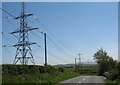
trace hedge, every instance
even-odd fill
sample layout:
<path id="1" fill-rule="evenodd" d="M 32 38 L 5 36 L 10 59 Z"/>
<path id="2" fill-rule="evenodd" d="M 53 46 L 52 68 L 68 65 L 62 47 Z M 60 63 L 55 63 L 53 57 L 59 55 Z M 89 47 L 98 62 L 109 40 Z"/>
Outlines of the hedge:
<path id="1" fill-rule="evenodd" d="M 31 65 L 17 65 L 7 64 L 3 64 L 2 67 L 2 74 L 13 74 L 11 75 L 16 74 L 27 74 L 40 73 L 46 73 L 57 72 L 55 71 L 61 72 L 58 70 L 59 69 L 52 66 L 45 66 Z"/>

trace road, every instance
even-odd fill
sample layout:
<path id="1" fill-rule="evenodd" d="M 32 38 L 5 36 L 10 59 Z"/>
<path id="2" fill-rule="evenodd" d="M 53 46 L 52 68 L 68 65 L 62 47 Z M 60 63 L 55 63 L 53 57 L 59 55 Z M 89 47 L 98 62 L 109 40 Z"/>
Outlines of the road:
<path id="1" fill-rule="evenodd" d="M 65 84 L 70 85 L 106 85 L 104 83 L 104 79 L 106 79 L 102 76 L 81 76 L 73 78 L 72 78 L 68 80 L 66 80 L 62 82 L 61 82 L 58 84 L 56 85 L 67 85 Z"/>

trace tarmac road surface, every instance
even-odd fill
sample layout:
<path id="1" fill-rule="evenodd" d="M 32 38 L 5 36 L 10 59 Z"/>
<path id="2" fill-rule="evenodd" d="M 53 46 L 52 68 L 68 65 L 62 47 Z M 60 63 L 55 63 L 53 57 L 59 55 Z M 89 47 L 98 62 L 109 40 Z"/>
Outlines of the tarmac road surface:
<path id="1" fill-rule="evenodd" d="M 73 78 L 60 82 L 59 84 L 56 85 L 106 85 L 104 83 L 104 79 L 106 79 L 102 76 L 81 76 Z"/>

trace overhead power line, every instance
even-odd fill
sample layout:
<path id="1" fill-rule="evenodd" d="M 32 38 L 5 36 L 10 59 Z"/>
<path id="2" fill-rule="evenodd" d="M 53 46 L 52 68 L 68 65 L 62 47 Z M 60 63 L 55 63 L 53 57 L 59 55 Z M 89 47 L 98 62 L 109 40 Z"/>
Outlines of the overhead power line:
<path id="1" fill-rule="evenodd" d="M 60 60 L 65 62 L 70 63 L 70 62 L 64 59 L 59 57 L 52 53 L 53 52 L 48 51 L 48 55 L 49 54 L 53 57 Z M 42 47 L 39 48 L 43 48 L 41 49 L 46 50 Z"/>
<path id="2" fill-rule="evenodd" d="M 54 45 L 57 47 L 57 51 L 58 50 L 63 54 L 69 57 L 71 56 L 72 57 L 74 56 L 70 55 L 71 51 L 69 49 L 70 53 L 67 53 L 64 51 L 63 50 L 61 47 L 61 45 L 60 47 L 57 43 L 53 42 L 55 41 L 53 40 L 47 35 L 47 39 Z M 54 34 L 49 31 L 45 25 L 40 22 L 40 20 L 38 20 L 35 16 L 35 18 L 47 31 L 53 36 L 57 39 L 57 38 Z M 63 48 L 65 45 L 63 47 L 63 44 L 61 44 Z M 58 42 L 60 43 L 59 40 Z M 66 49 L 68 49 L 67 47 Z"/>
<path id="3" fill-rule="evenodd" d="M 5 52 L 8 52 L 10 54 L 12 53 L 6 48 L 3 49 L 7 51 Z"/>
<path id="4" fill-rule="evenodd" d="M 14 18 L 17 17 L 12 14 L 8 12 L 2 8 L 0 8 L 0 9 L 6 13 Z"/>
<path id="5" fill-rule="evenodd" d="M 64 61 L 66 63 L 72 63 L 68 61 L 63 59 L 63 58 L 58 57 L 52 53 L 50 52 L 49 52 L 52 56 L 59 60 Z"/>
<path id="6" fill-rule="evenodd" d="M 64 55 L 66 55 L 70 57 L 71 55 L 68 54 L 63 51 L 63 49 L 61 49 L 59 45 L 56 44 L 50 37 L 48 37 L 48 35 L 47 35 L 47 39 L 53 43 L 53 45 L 55 45 L 61 53 L 61 51 L 63 51 L 62 53 L 63 53 Z M 64 61 L 66 61 L 60 58 L 58 58 Z M 56 56 L 53 56 L 56 57 Z M 73 56 L 72 57 L 73 57 Z"/>
<path id="7" fill-rule="evenodd" d="M 53 45 L 57 47 L 57 50 L 59 50 L 59 52 L 69 57 L 69 58 L 72 57 L 73 57 L 73 56 L 64 51 L 58 44 L 56 44 L 48 35 L 47 38 Z"/>
<path id="8" fill-rule="evenodd" d="M 35 64 L 34 59 L 32 54 L 32 50 L 30 46 L 31 45 L 35 44 L 38 45 L 34 42 L 30 42 L 28 36 L 28 32 L 34 30 L 39 29 L 37 28 L 30 28 L 32 27 L 28 26 L 27 20 L 28 21 L 27 19 L 28 17 L 34 15 L 29 13 L 25 13 L 25 6 L 23 1 L 22 6 L 22 8 L 21 15 L 17 17 L 16 17 L 10 13 L 5 10 L 1 8 L 0 9 L 12 17 L 14 18 L 12 19 L 20 20 L 19 25 L 20 23 L 20 28 L 10 33 L 13 34 L 17 34 L 18 32 L 19 36 L 19 39 L 17 44 L 13 45 L 13 47 L 17 47 L 16 52 L 15 58 L 14 59 L 13 64 L 16 64 L 19 60 L 21 63 L 22 64 L 28 64 L 28 60 L 29 60 L 34 64 Z M 6 47 L 5 44 L 4 47 Z M 28 55 L 29 53 L 29 57 Z"/>
<path id="9" fill-rule="evenodd" d="M 32 51 L 30 47 L 30 45 L 35 44 L 40 48 L 40 47 L 41 46 L 36 43 L 32 43 L 27 40 L 29 40 L 27 36 L 28 36 L 27 32 L 30 31 L 37 29 L 39 28 L 30 28 L 32 27 L 28 26 L 27 21 L 28 21 L 30 20 L 26 19 L 26 17 L 31 16 L 33 16 L 33 14 L 28 14 L 24 13 L 24 2 L 22 6 L 23 6 L 22 12 L 20 17 L 19 15 L 18 17 L 17 17 L 12 14 L 1 8 L 0 9 L 10 16 L 14 19 L 21 21 L 18 23 L 22 23 L 20 25 L 21 28 L 20 28 L 15 31 L 10 33 L 12 34 L 17 38 L 19 38 L 19 42 L 16 44 L 12 46 L 17 47 L 16 53 L 14 61 L 14 65 L 15 64 L 19 61 L 18 60 L 22 61 L 21 60 L 23 61 L 20 63 L 25 64 L 29 63 L 28 62 L 28 60 L 29 58 L 33 59 L 32 53 L 31 53 Z M 62 53 L 68 56 L 72 56 L 71 55 L 67 53 L 63 51 L 63 49 L 64 48 L 70 51 L 71 54 L 72 50 L 71 52 L 70 49 L 57 38 L 45 25 L 40 22 L 40 20 L 39 20 L 35 17 L 34 17 L 42 26 L 47 31 L 57 40 L 58 43 L 59 41 L 59 44 L 55 42 L 47 35 L 48 40 L 60 50 L 60 53 L 62 50 L 63 52 Z M 49 52 L 51 55 L 57 59 L 58 59 L 65 62 L 70 63 L 70 62 L 62 58 L 57 56 L 50 52 Z M 32 57 L 27 57 L 25 56 L 27 51 L 29 50 L 29 52 L 31 56 Z M 18 33 L 20 33 L 18 34 L 22 36 L 17 36 L 14 34 Z M 45 32 L 41 32 L 41 30 L 37 31 L 44 34 L 45 34 Z M 20 57 L 17 55 L 21 53 L 22 54 Z M 8 47 L 5 45 L 3 45 L 3 47 Z M 28 47 L 28 49 L 23 49 L 26 47 Z M 33 65 L 34 64 L 34 60 L 32 60 Z M 62 47 L 58 45 L 61 44 L 62 46 Z M 29 29 L 24 29 L 24 28 L 28 28 Z M 46 49 L 44 48 L 43 48 L 44 50 Z M 8 17 L 7 18 L 8 20 Z M 28 41 L 25 41 L 26 40 Z"/>
<path id="10" fill-rule="evenodd" d="M 11 22 L 9 17 L 5 17 L 5 18 L 11 25 L 11 26 L 15 27 L 15 24 Z"/>
<path id="11" fill-rule="evenodd" d="M 32 17 L 37 21 L 38 21 L 38 23 L 42 25 L 44 29 L 50 33 L 58 42 L 59 43 L 63 46 L 61 47 L 67 48 L 65 49 L 69 50 L 70 54 L 72 52 L 73 53 L 71 49 L 61 42 L 50 30 L 36 17 Z"/>

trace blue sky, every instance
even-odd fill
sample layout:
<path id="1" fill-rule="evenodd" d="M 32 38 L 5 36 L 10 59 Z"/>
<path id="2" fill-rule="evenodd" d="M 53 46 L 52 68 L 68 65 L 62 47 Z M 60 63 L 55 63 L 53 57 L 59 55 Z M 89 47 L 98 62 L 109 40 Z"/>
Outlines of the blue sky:
<path id="1" fill-rule="evenodd" d="M 50 64 L 69 63 L 74 63 L 74 58 L 79 56 L 77 55 L 80 51 L 81 55 L 83 63 L 84 62 L 89 61 L 93 61 L 93 57 L 92 57 L 95 52 L 102 47 L 105 50 L 115 59 L 117 59 L 118 55 L 118 6 L 117 2 L 88 2 L 79 2 L 69 3 L 71 2 L 63 3 L 54 3 L 52 2 L 48 3 L 36 2 L 38 3 L 28 2 L 25 5 L 26 12 L 29 13 L 33 13 L 35 18 L 36 16 L 40 21 L 41 23 L 45 25 L 48 30 L 44 29 L 44 27 L 32 17 L 31 16 L 29 20 L 34 22 L 35 23 L 27 22 L 33 27 L 37 27 L 41 29 L 45 32 L 46 32 L 48 37 L 54 41 L 57 45 L 57 46 L 53 45 L 47 38 L 48 52 L 48 63 Z M 17 43 L 17 39 L 12 35 L 8 34 L 8 33 L 13 31 L 20 27 L 19 26 L 18 21 L 15 20 L 10 18 L 10 16 L 3 12 L 3 27 L 2 29 L 4 33 L 3 40 L 3 44 L 11 45 Z M 36 64 L 43 64 L 44 60 L 44 50 L 42 49 L 43 45 L 43 35 L 36 31 L 33 31 L 30 35 L 30 41 L 36 42 L 41 45 L 41 48 L 40 48 L 36 46 L 32 46 L 33 50 L 33 55 L 37 56 L 38 57 L 34 57 Z M 4 2 L 3 5 L 3 9 L 4 9 L 12 14 L 16 16 L 20 15 L 21 11 L 21 3 Z M 14 58 L 15 52 L 15 48 L 8 47 L 10 48 L 3 48 L 3 63 L 12 63 Z M 9 22 L 7 18 L 4 18 L 8 16 L 9 16 Z M 51 35 L 51 33 L 55 35 L 55 37 Z M 64 61 L 60 60 L 63 59 Z"/>

